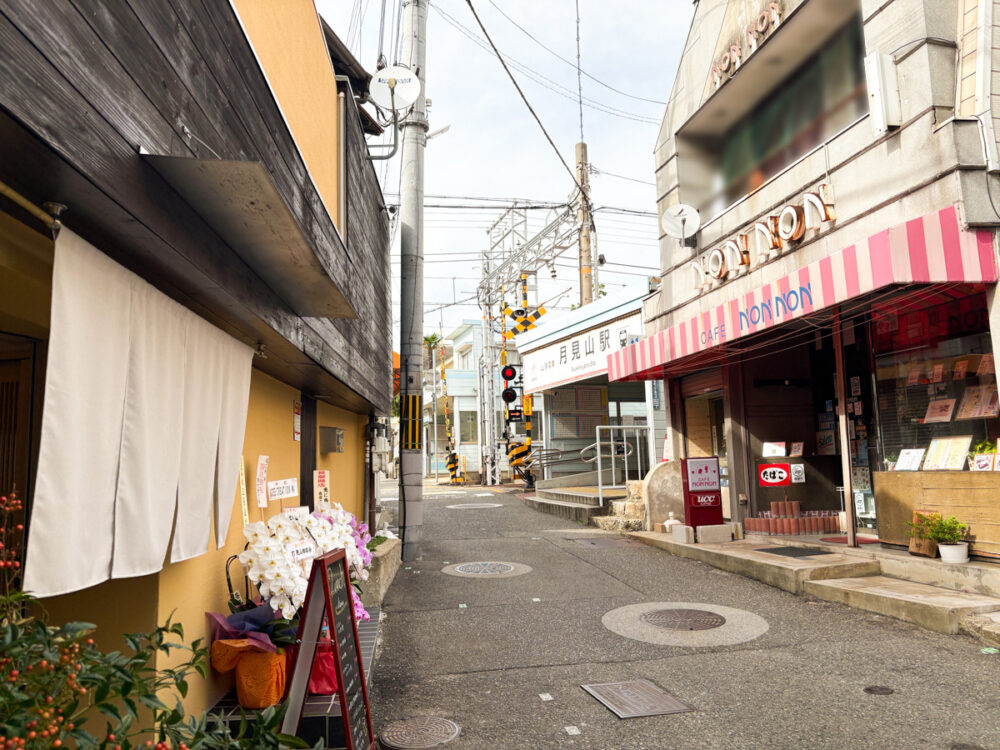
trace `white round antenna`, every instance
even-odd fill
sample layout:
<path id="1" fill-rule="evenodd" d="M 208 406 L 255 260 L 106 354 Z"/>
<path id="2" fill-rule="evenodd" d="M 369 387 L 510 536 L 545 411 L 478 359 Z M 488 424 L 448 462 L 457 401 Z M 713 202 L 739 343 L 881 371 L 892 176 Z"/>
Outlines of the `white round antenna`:
<path id="1" fill-rule="evenodd" d="M 700 217 L 697 209 L 685 204 L 678 204 L 668 208 L 663 214 L 660 222 L 662 230 L 670 237 L 683 241 L 695 235 L 700 227 Z"/>
<path id="2" fill-rule="evenodd" d="M 421 93 L 421 84 L 418 75 L 404 66 L 394 65 L 379 70 L 373 75 L 369 85 L 369 95 L 373 102 L 384 110 L 402 110 L 411 106 L 419 97 Z"/>

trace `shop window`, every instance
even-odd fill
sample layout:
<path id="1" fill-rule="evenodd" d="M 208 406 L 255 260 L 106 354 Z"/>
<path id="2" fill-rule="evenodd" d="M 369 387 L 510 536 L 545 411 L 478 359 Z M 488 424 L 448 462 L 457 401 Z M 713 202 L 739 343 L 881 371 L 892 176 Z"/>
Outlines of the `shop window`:
<path id="1" fill-rule="evenodd" d="M 459 413 L 459 432 L 461 443 L 478 443 L 478 416 L 476 411 L 463 411 Z"/>
<path id="2" fill-rule="evenodd" d="M 867 112 L 868 105 L 863 62 L 864 46 L 860 18 L 855 18 L 839 32 L 816 54 L 791 75 L 775 87 L 753 111 L 727 132 L 720 142 L 721 156 L 717 174 L 717 186 L 712 208 L 720 210 L 756 189 L 773 176 Z"/>
<path id="3" fill-rule="evenodd" d="M 989 332 L 985 295 L 981 293 L 928 305 L 918 309 L 887 308 L 873 311 L 872 322 L 880 432 L 879 460 L 884 471 L 998 469 L 994 456 L 1000 428 L 996 371 Z"/>

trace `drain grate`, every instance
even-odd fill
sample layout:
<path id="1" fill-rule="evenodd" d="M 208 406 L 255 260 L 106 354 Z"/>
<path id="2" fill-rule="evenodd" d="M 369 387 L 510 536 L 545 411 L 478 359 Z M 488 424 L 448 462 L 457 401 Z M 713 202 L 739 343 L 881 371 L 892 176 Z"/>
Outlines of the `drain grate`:
<path id="1" fill-rule="evenodd" d="M 637 680 L 633 681 L 582 685 L 580 686 L 622 719 L 694 711 L 692 707 L 680 701 L 648 680 Z"/>
<path id="2" fill-rule="evenodd" d="M 705 610 L 691 609 L 670 608 L 650 611 L 641 615 L 639 619 L 644 623 L 668 630 L 687 631 L 708 630 L 720 627 L 726 623 L 726 618 L 715 612 Z"/>
<path id="3" fill-rule="evenodd" d="M 460 732 L 460 728 L 455 722 L 439 717 L 428 716 L 400 721 L 389 725 L 381 732 L 379 737 L 382 747 L 389 748 L 393 750 L 417 750 L 434 747 L 448 743 L 457 738 Z"/>
<path id="4" fill-rule="evenodd" d="M 833 554 L 828 551 L 796 547 L 772 547 L 758 549 L 754 550 L 776 555 L 795 558 L 816 556 Z"/>
<path id="5" fill-rule="evenodd" d="M 864 688 L 864 692 L 871 695 L 890 695 L 895 692 L 892 688 L 885 686 L 869 686 Z"/>

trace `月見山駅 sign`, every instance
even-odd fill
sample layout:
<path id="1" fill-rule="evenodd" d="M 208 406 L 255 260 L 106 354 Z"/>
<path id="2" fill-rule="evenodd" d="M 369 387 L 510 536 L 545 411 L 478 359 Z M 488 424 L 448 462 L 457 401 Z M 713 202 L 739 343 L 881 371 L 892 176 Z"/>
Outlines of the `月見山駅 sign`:
<path id="1" fill-rule="evenodd" d="M 748 25 L 711 68 L 712 81 L 715 89 L 720 88 L 756 51 L 765 38 L 781 24 L 781 8 L 778 2 L 769 2 L 764 8 Z"/>
<path id="2" fill-rule="evenodd" d="M 821 228 L 823 224 L 836 220 L 832 191 L 829 186 L 824 184 L 815 191 L 806 193 L 799 202 L 785 205 L 775 213 L 758 219 L 749 230 L 730 238 L 691 262 L 695 288 L 702 290 L 756 266 L 779 254 L 783 247 L 789 247 L 803 239 L 807 231 Z M 750 252 L 753 245 L 755 253 Z"/>

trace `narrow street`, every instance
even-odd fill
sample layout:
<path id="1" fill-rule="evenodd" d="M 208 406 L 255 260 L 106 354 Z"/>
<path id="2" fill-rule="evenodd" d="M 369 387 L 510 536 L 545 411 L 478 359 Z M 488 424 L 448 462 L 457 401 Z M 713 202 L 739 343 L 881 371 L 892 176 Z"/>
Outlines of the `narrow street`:
<path id="1" fill-rule="evenodd" d="M 421 559 L 403 564 L 385 599 L 371 698 L 377 733 L 401 720 L 432 716 L 454 721 L 462 730 L 448 748 L 792 748 L 997 748 L 1000 744 L 998 725 L 1000 655 L 985 654 L 971 637 L 940 635 L 900 621 L 801 597 L 607 533 L 527 509 L 517 496 L 480 488 L 457 489 L 425 485 L 424 540 Z M 580 685 L 647 679 L 693 709 L 687 712 L 620 720 Z M 642 613 L 679 607 L 723 615 L 726 623 L 703 630 L 677 631 L 639 620 Z M 502 562 L 510 564 L 461 577 L 442 571 L 469 562 Z"/>

